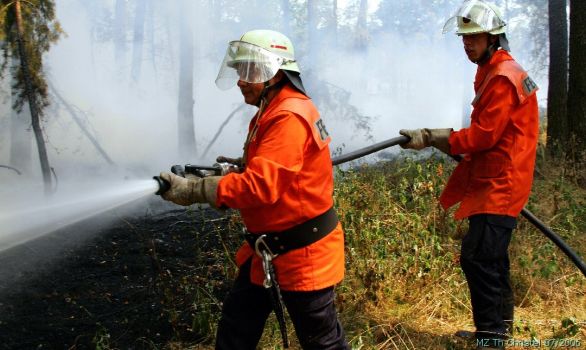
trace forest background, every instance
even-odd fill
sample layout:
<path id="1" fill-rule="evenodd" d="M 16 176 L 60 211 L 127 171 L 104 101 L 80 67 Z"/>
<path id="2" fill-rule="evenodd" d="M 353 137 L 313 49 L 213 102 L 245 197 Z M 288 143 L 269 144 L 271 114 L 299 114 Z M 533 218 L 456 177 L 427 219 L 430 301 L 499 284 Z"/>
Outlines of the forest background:
<path id="1" fill-rule="evenodd" d="M 398 129 L 425 127 L 462 127 L 468 124 L 475 66 L 466 59 L 459 37 L 441 33 L 441 27 L 461 1 L 449 0 L 244 1 L 64 0 L 2 1 L 0 38 L 3 51 L 0 117 L 0 208 L 7 213 L 21 210 L 55 192 L 64 191 L 73 196 L 83 196 L 85 188 L 148 178 L 175 163 L 212 163 L 217 155 L 239 155 L 253 108 L 243 105 L 239 90 L 219 91 L 213 83 L 228 42 L 250 29 L 267 28 L 279 30 L 292 38 L 308 92 L 315 101 L 333 138 L 332 149 L 336 155 L 398 135 Z M 354 348 L 446 348 L 462 346 L 451 335 L 455 329 L 472 326 L 464 279 L 457 267 L 457 233 L 466 229 L 439 210 L 436 199 L 453 164 L 436 155 L 421 157 L 392 150 L 337 171 L 336 204 L 346 229 L 348 242 L 348 276 L 339 292 L 341 313 Z M 539 85 L 542 137 L 533 195 L 528 206 L 584 256 L 585 206 L 586 65 L 586 2 L 554 0 L 496 0 L 503 10 L 513 54 Z M 557 249 L 526 222 L 521 224 L 512 249 L 519 321 L 516 327 L 522 339 L 585 339 L 585 280 Z M 196 257 L 190 278 L 179 281 L 161 277 L 159 289 L 167 282 L 178 288 L 175 306 L 165 309 L 165 317 L 172 326 L 178 315 L 188 314 L 189 327 L 175 327 L 167 342 L 147 339 L 156 346 L 190 346 L 211 341 L 221 299 L 221 288 L 199 280 Z M 107 327 L 97 327 L 89 340 L 96 346 L 117 347 Z M 233 277 L 229 255 L 220 250 L 215 263 L 223 267 L 216 277 L 224 283 Z M 263 347 L 279 347 L 268 332 Z M 238 223 L 236 214 L 222 220 Z M 189 218 L 199 217 L 188 210 Z"/>

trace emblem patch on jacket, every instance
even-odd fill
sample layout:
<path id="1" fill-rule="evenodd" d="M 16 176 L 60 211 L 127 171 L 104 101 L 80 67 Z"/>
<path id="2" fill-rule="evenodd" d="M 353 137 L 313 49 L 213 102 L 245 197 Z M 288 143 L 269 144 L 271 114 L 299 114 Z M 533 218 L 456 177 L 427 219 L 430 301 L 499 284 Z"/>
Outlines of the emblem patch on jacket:
<path id="1" fill-rule="evenodd" d="M 538 87 L 534 81 L 528 76 L 523 80 L 523 87 L 526 94 L 528 97 L 533 91 L 537 90 Z"/>
<path id="2" fill-rule="evenodd" d="M 325 125 L 322 119 L 320 118 L 314 123 L 319 132 L 320 137 L 322 141 L 325 141 L 329 135 L 329 134 L 326 129 Z"/>

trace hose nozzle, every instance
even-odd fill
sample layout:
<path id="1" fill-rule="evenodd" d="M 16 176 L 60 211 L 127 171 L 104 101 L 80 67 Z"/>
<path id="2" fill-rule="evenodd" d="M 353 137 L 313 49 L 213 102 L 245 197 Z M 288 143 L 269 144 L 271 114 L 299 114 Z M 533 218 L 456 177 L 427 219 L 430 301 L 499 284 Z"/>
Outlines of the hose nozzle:
<path id="1" fill-rule="evenodd" d="M 154 194 L 158 195 L 161 195 L 170 189 L 170 183 L 159 176 L 154 176 L 153 179 L 157 182 L 159 190 Z"/>

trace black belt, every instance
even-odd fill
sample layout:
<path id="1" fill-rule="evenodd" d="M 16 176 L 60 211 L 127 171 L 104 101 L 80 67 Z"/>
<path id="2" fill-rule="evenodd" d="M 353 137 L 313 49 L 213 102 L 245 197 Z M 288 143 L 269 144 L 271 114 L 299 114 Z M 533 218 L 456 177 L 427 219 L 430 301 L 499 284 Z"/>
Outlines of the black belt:
<path id="1" fill-rule="evenodd" d="M 289 343 L 284 315 L 284 307 L 282 297 L 272 261 L 277 256 L 292 250 L 304 247 L 318 241 L 330 233 L 338 225 L 338 219 L 335 211 L 332 207 L 322 214 L 303 223 L 286 230 L 278 232 L 255 234 L 245 230 L 244 236 L 247 242 L 260 257 L 265 275 L 263 286 L 268 290 L 272 306 L 278 321 L 284 348 L 289 348 Z"/>
<path id="2" fill-rule="evenodd" d="M 322 214 L 284 231 L 260 234 L 252 233 L 247 231 L 244 236 L 249 245 L 256 251 L 256 242 L 259 237 L 263 237 L 264 245 L 269 248 L 272 255 L 277 255 L 285 253 L 289 251 L 307 246 L 318 241 L 329 234 L 338 224 L 338 217 L 333 207 Z"/>

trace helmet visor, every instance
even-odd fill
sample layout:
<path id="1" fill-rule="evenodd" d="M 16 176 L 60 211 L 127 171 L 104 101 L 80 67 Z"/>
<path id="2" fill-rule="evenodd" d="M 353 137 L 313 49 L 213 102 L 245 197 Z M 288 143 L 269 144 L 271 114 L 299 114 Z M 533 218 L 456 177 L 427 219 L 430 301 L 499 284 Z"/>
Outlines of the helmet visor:
<path id="1" fill-rule="evenodd" d="M 215 83 L 221 90 L 226 90 L 234 86 L 239 79 L 249 83 L 262 83 L 267 81 L 274 77 L 285 61 L 283 58 L 261 47 L 246 42 L 238 41 L 231 41 L 218 73 Z"/>
<path id="2" fill-rule="evenodd" d="M 458 10 L 445 24 L 443 30 L 444 34 L 453 30 L 456 29 L 458 34 L 471 34 L 474 32 L 460 27 L 466 27 L 468 26 L 476 28 L 475 32 L 489 32 L 506 25 L 500 16 L 496 13 L 494 9 L 481 0 L 465 0 L 462 5 Z"/>

